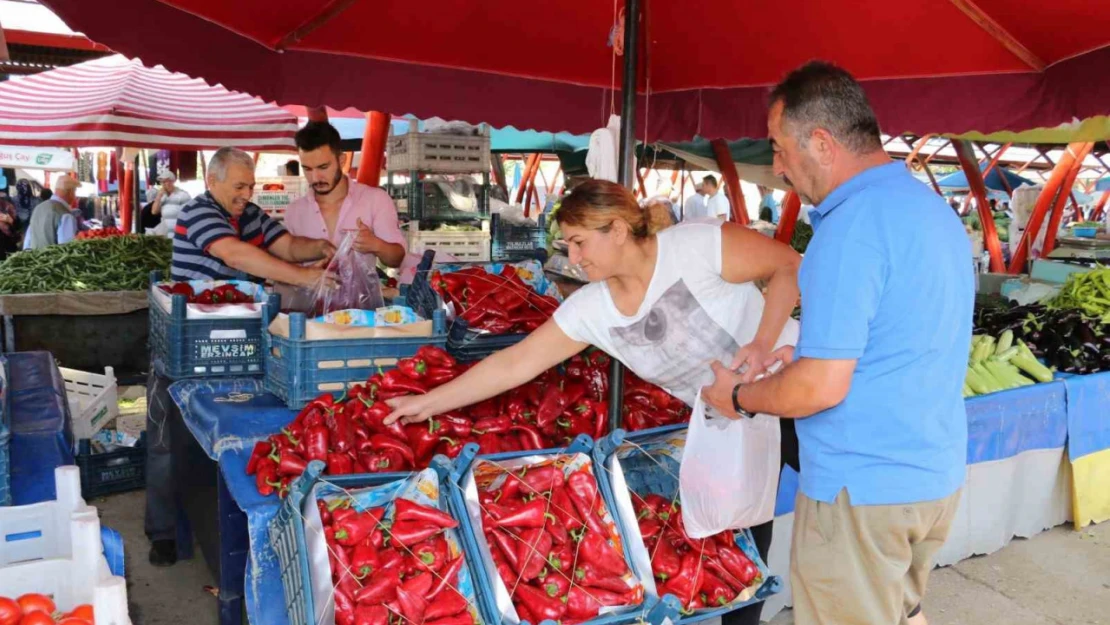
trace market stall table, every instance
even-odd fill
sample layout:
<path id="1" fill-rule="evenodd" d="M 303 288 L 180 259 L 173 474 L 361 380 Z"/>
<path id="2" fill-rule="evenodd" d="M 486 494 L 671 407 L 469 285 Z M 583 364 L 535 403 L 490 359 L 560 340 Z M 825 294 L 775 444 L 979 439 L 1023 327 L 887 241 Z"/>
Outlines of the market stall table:
<path id="1" fill-rule="evenodd" d="M 1082 376 L 1068 376 L 1063 379 L 1067 391 L 1068 451 L 1072 474 L 1073 519 L 1077 529 L 1110 519 L 1110 420 L 1107 416 L 1110 411 L 1110 372 Z"/>

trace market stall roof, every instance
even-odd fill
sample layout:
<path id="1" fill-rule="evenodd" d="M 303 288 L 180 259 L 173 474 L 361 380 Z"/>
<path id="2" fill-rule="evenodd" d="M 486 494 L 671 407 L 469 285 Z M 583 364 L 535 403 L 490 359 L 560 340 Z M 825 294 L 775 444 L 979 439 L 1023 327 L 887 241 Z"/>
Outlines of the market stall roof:
<path id="1" fill-rule="evenodd" d="M 1093 80 L 1110 62 L 1110 12 L 1091 10 L 1090 0 L 950 0 L 874 0 L 815 3 L 809 0 L 707 0 L 696 8 L 697 14 L 712 17 L 689 29 L 691 6 L 663 0 L 645 0 L 640 94 L 651 94 L 648 106 L 641 102 L 637 136 L 644 140 L 685 140 L 695 136 L 735 138 L 765 136 L 765 90 L 791 69 L 813 58 L 833 59 L 862 79 L 886 132 L 987 132 L 1049 127 L 1110 112 L 1110 82 Z M 524 3 L 513 0 L 420 4 L 402 0 L 115 0 L 110 11 L 89 0 L 42 0 L 68 24 L 113 49 L 281 103 L 309 103 L 489 123 L 495 126 L 583 133 L 598 128 L 619 105 L 613 94 L 619 79 L 610 35 L 618 21 L 617 4 L 576 0 Z M 906 45 L 940 33 L 960 46 L 945 54 L 928 45 Z"/>
<path id="2" fill-rule="evenodd" d="M 1095 185 L 1095 191 L 1110 191 L 1110 177 L 1099 179 Z"/>
<path id="3" fill-rule="evenodd" d="M 282 109 L 252 96 L 209 85 L 201 80 L 170 72 L 160 66 L 151 68 L 117 55 L 0 83 L 0 137 L 6 145 L 78 147 L 111 145 L 168 149 L 214 149 L 228 145 L 254 151 L 292 150 L 297 118 Z"/>
<path id="4" fill-rule="evenodd" d="M 1004 168 L 994 167 L 984 178 L 985 187 L 993 190 L 1006 191 L 1008 186 L 1012 190 L 1024 185 L 1036 185 L 1035 181 L 1026 178 Z M 939 179 L 937 183 L 943 190 L 965 190 L 969 188 L 968 181 L 965 173 L 960 171 Z M 988 164 L 983 162 L 980 166 L 980 171 L 985 170 Z M 1007 184 L 1003 184 L 1001 175 L 1005 176 Z"/>

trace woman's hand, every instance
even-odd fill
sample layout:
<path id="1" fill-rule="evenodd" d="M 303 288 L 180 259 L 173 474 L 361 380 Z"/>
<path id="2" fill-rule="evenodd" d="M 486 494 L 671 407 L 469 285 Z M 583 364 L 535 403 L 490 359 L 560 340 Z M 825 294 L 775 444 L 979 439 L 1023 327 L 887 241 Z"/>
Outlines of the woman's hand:
<path id="1" fill-rule="evenodd" d="M 793 355 L 793 346 L 785 346 L 773 351 L 768 347 L 758 342 L 753 341 L 738 350 L 729 368 L 740 374 L 739 382 L 746 384 L 752 382 L 760 375 L 765 373 L 768 368 L 780 361 L 785 365 L 791 362 Z"/>
<path id="2" fill-rule="evenodd" d="M 384 425 L 389 425 L 400 419 L 404 424 L 428 421 L 435 413 L 428 395 L 413 395 L 390 399 L 385 402 L 394 410 L 384 420 Z"/>

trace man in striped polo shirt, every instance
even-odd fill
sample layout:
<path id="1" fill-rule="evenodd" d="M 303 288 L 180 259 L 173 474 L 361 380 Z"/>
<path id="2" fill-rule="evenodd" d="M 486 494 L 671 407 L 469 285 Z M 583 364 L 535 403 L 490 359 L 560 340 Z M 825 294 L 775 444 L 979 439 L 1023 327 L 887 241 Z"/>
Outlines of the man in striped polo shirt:
<path id="1" fill-rule="evenodd" d="M 334 286 L 334 277 L 325 273 L 324 267 L 335 251 L 334 245 L 326 239 L 313 239 L 291 235 L 280 223 L 270 218 L 256 205 L 250 202 L 255 184 L 253 157 L 237 148 L 225 147 L 216 152 L 208 165 L 207 178 L 209 191 L 195 198 L 182 209 L 175 227 L 171 273 L 173 280 L 262 279 L 304 287 L 314 286 L 322 279 Z M 300 263 L 324 260 L 304 267 Z"/>
<path id="2" fill-rule="evenodd" d="M 255 184 L 253 157 L 240 150 L 228 147 L 218 150 L 209 163 L 207 173 L 208 191 L 189 202 L 181 211 L 175 226 L 171 272 L 173 280 L 264 279 L 305 287 L 315 286 L 323 280 L 328 287 L 336 286 L 336 278 L 324 268 L 336 251 L 331 241 L 293 236 L 278 222 L 269 218 L 258 206 L 250 202 Z M 152 542 L 148 560 L 155 566 L 168 566 L 176 563 L 176 503 L 173 480 L 171 429 L 167 420 L 181 418 L 167 388 L 173 381 L 159 374 L 151 367 L 147 387 L 148 400 L 146 462 L 147 491 L 145 531 Z M 299 264 L 321 261 L 307 266 Z"/>

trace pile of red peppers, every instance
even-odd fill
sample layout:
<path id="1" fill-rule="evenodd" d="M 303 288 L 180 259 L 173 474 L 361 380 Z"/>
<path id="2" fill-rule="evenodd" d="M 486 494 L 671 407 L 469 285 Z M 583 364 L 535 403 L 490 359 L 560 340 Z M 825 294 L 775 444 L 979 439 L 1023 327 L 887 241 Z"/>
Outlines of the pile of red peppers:
<path id="1" fill-rule="evenodd" d="M 123 231 L 115 227 L 104 227 L 106 228 L 92 229 L 80 232 L 74 237 L 78 240 L 97 239 L 109 238 L 126 235 Z"/>
<path id="2" fill-rule="evenodd" d="M 458 317 L 466 321 L 469 329 L 481 330 L 494 335 L 531 332 L 549 319 L 560 304 L 555 298 L 537 293 L 521 279 L 513 265 L 507 263 L 499 274 L 490 273 L 480 267 L 471 267 L 448 273 L 436 271 L 430 275 L 430 286 L 446 303 L 452 303 Z"/>
<path id="3" fill-rule="evenodd" d="M 735 543 L 733 531 L 726 531 L 704 539 L 694 539 L 687 535 L 682 524 L 680 504 L 656 494 L 641 496 L 631 493 L 642 537 L 651 559 L 652 571 L 660 583 L 658 589 L 660 595 L 671 594 L 677 597 L 686 611 L 726 606 L 738 597 L 745 589 L 763 583 L 759 569 Z"/>
<path id="4" fill-rule="evenodd" d="M 403 498 L 394 499 L 392 520 L 387 522 L 388 506 L 358 511 L 347 496 L 330 500 L 320 499 L 316 502 L 323 524 L 335 590 L 335 625 L 477 625 L 469 599 L 458 589 L 458 574 L 466 562 L 462 553 L 453 554 L 443 531 L 458 527 L 458 522 L 447 513 Z"/>
<path id="5" fill-rule="evenodd" d="M 188 304 L 236 304 L 253 303 L 255 298 L 240 291 L 233 284 L 225 284 L 209 289 L 205 289 L 198 294 L 189 283 L 183 282 L 159 285 L 160 290 L 172 296 L 178 294 L 186 296 Z"/>
<path id="6" fill-rule="evenodd" d="M 566 475 L 561 460 L 557 459 L 504 473 L 504 480 L 499 482 L 497 475 L 479 484 L 483 531 L 489 545 L 492 558 L 521 619 L 535 624 L 545 620 L 557 621 L 564 625 L 572 625 L 597 617 L 602 607 L 640 604 L 644 588 L 631 574 L 618 543 L 609 541 L 615 530 L 603 520 L 606 513 L 594 475 L 585 466 Z"/>

